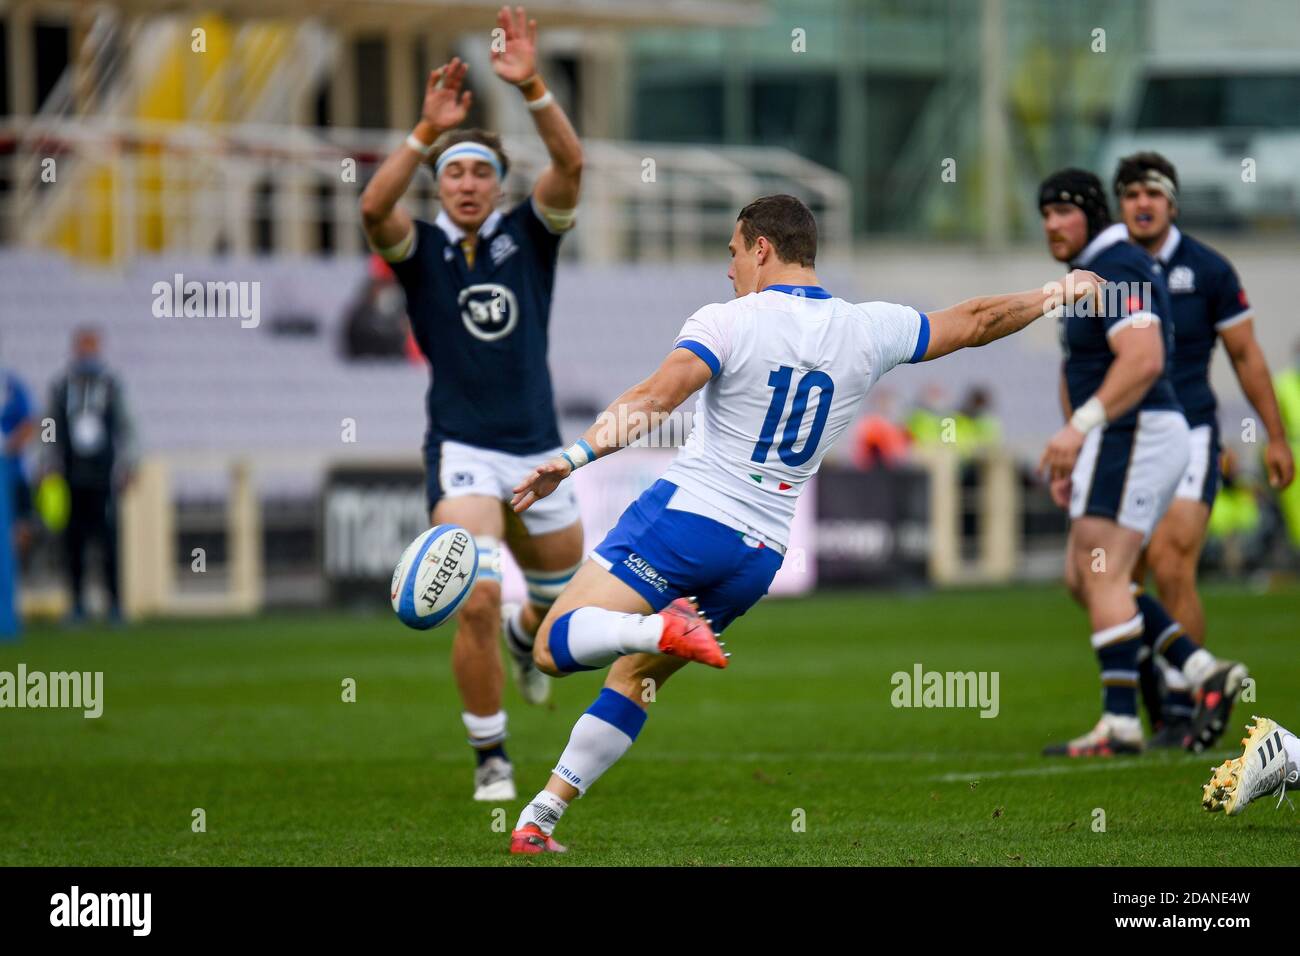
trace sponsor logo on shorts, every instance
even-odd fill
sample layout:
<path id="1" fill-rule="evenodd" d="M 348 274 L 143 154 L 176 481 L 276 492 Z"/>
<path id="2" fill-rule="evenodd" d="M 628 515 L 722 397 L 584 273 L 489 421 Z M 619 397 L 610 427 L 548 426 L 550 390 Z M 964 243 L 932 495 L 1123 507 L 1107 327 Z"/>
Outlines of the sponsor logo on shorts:
<path id="1" fill-rule="evenodd" d="M 1155 507 L 1156 495 L 1149 490 L 1138 488 L 1130 491 L 1127 498 L 1126 509 L 1134 518 L 1143 518 L 1150 514 Z"/>
<path id="2" fill-rule="evenodd" d="M 642 557 L 635 553 L 630 553 L 622 563 L 638 577 L 649 584 L 662 594 L 668 587 L 668 581 Z"/>
<path id="3" fill-rule="evenodd" d="M 463 471 L 457 471 L 452 474 L 450 482 L 451 486 L 456 487 L 462 487 L 474 484 L 474 476 L 471 472 Z"/>

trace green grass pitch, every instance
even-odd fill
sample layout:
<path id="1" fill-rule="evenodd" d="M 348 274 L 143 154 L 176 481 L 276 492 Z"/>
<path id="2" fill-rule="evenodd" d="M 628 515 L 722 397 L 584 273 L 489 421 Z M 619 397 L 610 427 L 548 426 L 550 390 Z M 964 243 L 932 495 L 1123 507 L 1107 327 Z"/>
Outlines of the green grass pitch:
<path id="1" fill-rule="evenodd" d="M 1213 649 L 1251 664 L 1258 699 L 1238 706 L 1220 750 L 1211 755 L 1161 754 L 1083 762 L 1038 757 L 1043 743 L 1084 731 L 1096 718 L 1100 691 L 1083 617 L 1058 587 L 974 592 L 862 595 L 766 601 L 730 629 L 731 669 L 688 668 L 661 689 L 641 738 L 622 762 L 572 806 L 556 834 L 572 853 L 520 860 L 505 853 L 520 801 L 499 810 L 470 801 L 471 766 L 448 662 L 451 627 L 423 635 L 407 630 L 389 615 L 285 614 L 244 621 L 159 622 L 118 631 L 35 629 L 18 645 L 0 645 L 0 669 L 104 671 L 104 716 L 94 721 L 60 710 L 0 710 L 0 865 L 384 865 L 397 864 L 540 865 L 1294 865 L 1300 817 L 1265 800 L 1234 820 L 1201 811 L 1198 796 L 1212 764 L 1237 751 L 1238 730 L 1252 712 L 1300 725 L 1300 670 L 1295 645 L 1300 593 L 1211 589 L 1205 595 Z M 553 709 L 528 709 L 509 688 L 510 750 L 523 799 L 543 785 L 576 717 L 596 695 L 602 676 L 584 673 L 557 683 Z M 975 710 L 893 708 L 890 675 L 920 662 L 929 671 L 999 671 L 1000 714 L 983 720 Z M 356 702 L 342 701 L 343 679 L 356 680 Z M 206 813 L 206 833 L 191 831 L 193 809 Z M 1105 813 L 1105 832 L 1094 830 L 1097 808 Z"/>

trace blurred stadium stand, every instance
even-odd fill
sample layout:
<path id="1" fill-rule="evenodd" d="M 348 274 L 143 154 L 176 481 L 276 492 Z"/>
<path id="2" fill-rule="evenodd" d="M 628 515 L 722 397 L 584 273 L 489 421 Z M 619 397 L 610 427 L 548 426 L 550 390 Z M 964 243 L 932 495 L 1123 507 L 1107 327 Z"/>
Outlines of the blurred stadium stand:
<path id="1" fill-rule="evenodd" d="M 43 393 L 79 323 L 104 326 L 108 358 L 122 371 L 146 453 L 165 466 L 144 487 L 177 497 L 175 524 L 149 525 L 149 535 L 174 534 L 178 567 L 201 545 L 218 566 L 252 560 L 209 586 L 237 585 L 223 608 L 319 597 L 319 500 L 326 469 L 340 461 L 415 460 L 424 428 L 425 368 L 402 360 L 347 359 L 343 323 L 369 275 L 356 201 L 369 173 L 415 117 L 426 70 L 455 53 L 469 60 L 477 98 L 472 121 L 503 130 L 513 163 L 507 192 L 519 198 L 545 162 L 525 109 L 489 75 L 487 37 L 498 3 L 374 0 L 325 5 L 287 0 L 227 0 L 218 8 L 141 0 L 89 5 L 34 1 L 4 5 L 0 105 L 0 357 Z M 822 225 L 822 276 L 836 294 L 936 308 L 975 294 L 1038 285 L 1059 273 L 1038 242 L 1035 184 L 1048 169 L 1074 162 L 1107 172 L 1116 151 L 1151 142 L 1143 114 L 1154 76 L 1197 77 L 1206 49 L 1265 50 L 1272 83 L 1297 83 L 1300 7 L 1289 0 L 1254 0 L 1224 35 L 1207 30 L 1205 0 L 1044 5 L 1034 0 L 606 2 L 530 4 L 545 29 L 544 71 L 582 133 L 587 162 L 578 228 L 564 246 L 552 327 L 552 367 L 584 370 L 555 380 L 566 435 L 656 363 L 684 318 L 704 303 L 729 297 L 724 248 L 738 207 L 760 193 L 791 191 L 810 201 Z M 1289 359 L 1300 185 L 1275 187 L 1253 206 L 1197 199 L 1196 177 L 1218 176 L 1256 142 L 1266 166 L 1300 171 L 1300 120 L 1275 130 L 1163 127 L 1158 142 L 1189 174 L 1189 219 L 1253 231 L 1210 237 L 1237 265 L 1259 314 L 1258 336 L 1276 365 Z M 1058 421 L 1056 329 L 1044 323 L 982 352 L 895 373 L 889 382 L 904 406 L 938 383 L 955 399 L 973 385 L 990 388 L 1006 444 L 988 462 L 1033 460 Z M 1061 519 L 1034 487 L 1007 488 L 1001 472 L 997 502 L 979 547 L 950 540 L 965 503 L 931 497 L 930 575 L 944 581 L 1055 574 Z M 184 279 L 260 283 L 260 325 L 242 329 L 237 318 L 154 318 L 152 285 Z M 1247 410 L 1220 354 L 1214 374 L 1228 441 Z M 407 198 L 417 216 L 437 213 L 431 180 L 422 176 Z M 917 481 L 942 471 L 942 494 L 960 494 L 948 463 L 929 463 Z M 233 530 L 253 510 L 261 548 Z M 956 182 L 940 178 L 942 161 L 956 159 Z M 195 30 L 203 30 L 205 56 L 190 56 Z M 1106 27 L 1104 54 L 1089 43 L 1098 26 Z M 344 419 L 356 421 L 356 442 L 341 439 Z M 1188 101 L 1166 91 L 1175 118 Z"/>

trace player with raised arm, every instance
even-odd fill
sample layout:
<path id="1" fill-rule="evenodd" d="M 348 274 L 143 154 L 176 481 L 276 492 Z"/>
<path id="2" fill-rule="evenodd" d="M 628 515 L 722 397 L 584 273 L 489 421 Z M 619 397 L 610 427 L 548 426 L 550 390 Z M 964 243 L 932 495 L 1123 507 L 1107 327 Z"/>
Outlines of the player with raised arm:
<path id="1" fill-rule="evenodd" d="M 505 43 L 491 55 L 495 74 L 521 91 L 550 159 L 527 199 L 508 210 L 496 210 L 509 162 L 495 133 L 456 129 L 467 117 L 472 94 L 463 88 L 468 66 L 457 59 L 430 73 L 419 122 L 404 144 L 385 160 L 362 193 L 361 214 L 370 245 L 388 261 L 405 291 L 415 339 L 432 368 L 424 451 L 431 522 L 460 524 L 475 536 L 480 558 L 477 583 L 461 609 L 451 662 L 463 704 L 463 722 L 476 755 L 475 800 L 514 800 L 513 769 L 504 750 L 506 730 L 498 633 L 503 631 L 521 694 L 535 704 L 549 696 L 549 679 L 532 664 L 532 641 L 540 620 L 582 560 L 583 537 L 575 499 L 569 490 L 521 518 L 506 507 L 518 476 L 555 455 L 560 445 L 547 357 L 549 315 L 560 239 L 572 224 L 579 194 L 583 150 L 569 121 L 536 71 L 536 25 L 521 8 L 503 8 L 497 18 Z M 442 208 L 435 222 L 413 221 L 398 203 L 423 163 L 432 166 Z M 502 608 L 500 557 L 503 538 L 524 573 L 529 592 L 526 606 Z"/>
<path id="2" fill-rule="evenodd" d="M 1220 661 L 1181 632 L 1158 630 L 1150 608 L 1159 606 L 1148 594 L 1136 599 L 1130 586 L 1134 569 L 1154 527 L 1170 503 L 1188 462 L 1188 426 L 1171 383 L 1166 357 L 1172 355 L 1173 333 L 1168 294 L 1155 260 L 1129 241 L 1123 224 L 1112 224 L 1099 178 L 1083 169 L 1064 169 L 1047 178 L 1040 186 L 1039 205 L 1051 256 L 1073 269 L 1090 268 L 1106 280 L 1105 294 L 1079 308 L 1065 308 L 1059 320 L 1063 350 L 1061 399 L 1067 423 L 1049 442 L 1039 466 L 1049 469 L 1054 500 L 1069 509 L 1071 523 L 1066 552 L 1066 584 L 1087 613 L 1103 684 L 1102 717 L 1091 731 L 1067 742 L 1046 747 L 1044 754 L 1080 757 L 1142 752 L 1145 743 L 1137 709 L 1139 653 L 1160 653 L 1183 674 L 1200 699 L 1194 720 L 1201 725 L 1232 701 L 1247 673 L 1243 664 Z"/>
<path id="3" fill-rule="evenodd" d="M 1205 641 L 1205 619 L 1196 584 L 1197 567 L 1219 482 L 1221 452 L 1216 397 L 1210 385 L 1210 363 L 1216 342 L 1222 340 L 1242 390 L 1255 409 L 1268 438 L 1263 455 L 1270 486 L 1281 491 L 1293 481 L 1295 469 L 1266 359 L 1253 333 L 1253 311 L 1231 263 L 1216 251 L 1183 232 L 1174 223 L 1177 213 L 1177 172 L 1171 163 L 1157 152 L 1143 152 L 1121 159 L 1112 183 L 1130 239 L 1160 261 L 1169 292 L 1174 328 L 1172 383 L 1190 426 L 1190 459 L 1169 508 L 1154 530 L 1146 555 L 1161 600 L 1170 614 L 1154 623 L 1160 631 L 1182 627 L 1199 645 Z M 1150 745 L 1183 746 L 1190 735 L 1202 746 L 1211 747 L 1222 731 L 1227 714 L 1211 715 L 1203 727 L 1192 727 L 1193 701 L 1183 675 L 1155 654 L 1149 659 L 1161 669 L 1164 694 L 1145 694 L 1151 705 L 1153 724 L 1162 725 Z M 1141 566 L 1137 576 L 1141 587 L 1146 568 Z"/>
<path id="4" fill-rule="evenodd" d="M 620 396 L 573 446 L 526 476 L 515 490 L 514 506 L 523 513 L 546 502 L 574 470 L 636 441 L 652 422 L 702 389 L 690 437 L 663 477 L 632 503 L 548 612 L 533 651 L 538 667 L 555 676 L 612 666 L 597 700 L 579 718 L 547 785 L 523 810 L 511 840 L 512 853 L 563 851 L 551 834 L 562 813 L 629 749 L 646 720 L 644 688 L 659 688 L 691 659 L 722 669 L 729 660 L 716 636 L 764 595 L 783 560 L 797 498 L 832 444 L 855 418 L 863 397 L 882 375 L 898 364 L 933 359 L 961 348 L 982 345 L 1021 329 L 1061 302 L 1061 287 L 973 299 L 928 315 L 909 307 L 881 302 L 851 304 L 822 289 L 814 270 L 817 247 L 816 223 L 810 210 L 795 197 L 779 195 L 756 199 L 740 212 L 729 246 L 735 300 L 704 306 L 687 320 L 668 356 L 652 375 Z M 1098 278 L 1080 271 L 1065 284 L 1066 297 L 1096 290 Z M 610 423 L 630 423 L 621 432 Z"/>

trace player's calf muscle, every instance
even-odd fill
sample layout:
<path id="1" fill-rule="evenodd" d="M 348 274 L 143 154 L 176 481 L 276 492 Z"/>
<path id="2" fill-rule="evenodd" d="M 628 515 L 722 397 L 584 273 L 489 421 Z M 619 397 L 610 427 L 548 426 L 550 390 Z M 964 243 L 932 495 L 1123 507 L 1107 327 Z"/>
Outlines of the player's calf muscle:
<path id="1" fill-rule="evenodd" d="M 604 686 L 621 694 L 636 703 L 644 710 L 667 680 L 688 662 L 677 658 L 668 658 L 656 655 L 634 654 L 620 659 L 611 668 Z"/>

